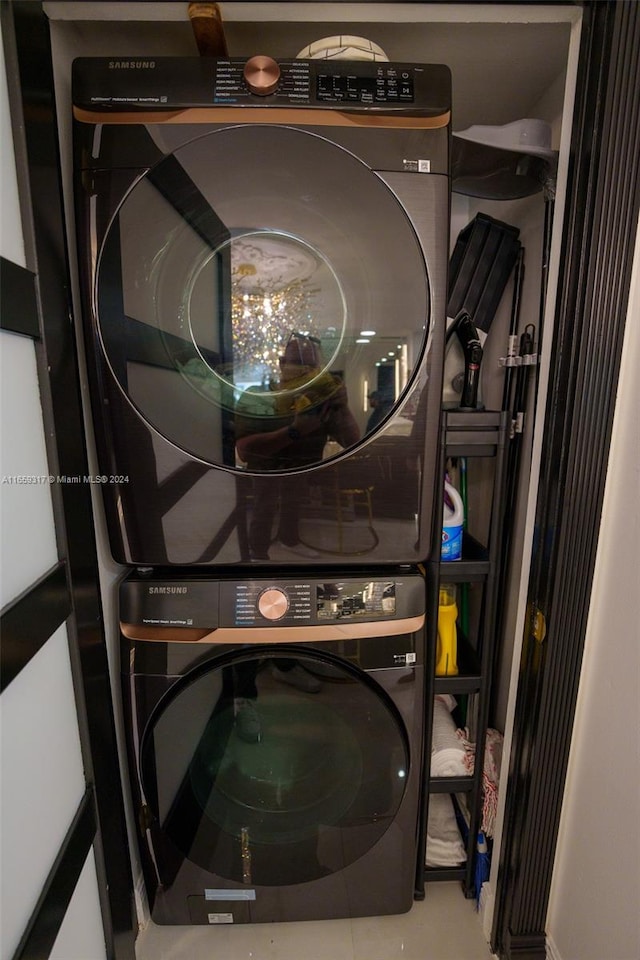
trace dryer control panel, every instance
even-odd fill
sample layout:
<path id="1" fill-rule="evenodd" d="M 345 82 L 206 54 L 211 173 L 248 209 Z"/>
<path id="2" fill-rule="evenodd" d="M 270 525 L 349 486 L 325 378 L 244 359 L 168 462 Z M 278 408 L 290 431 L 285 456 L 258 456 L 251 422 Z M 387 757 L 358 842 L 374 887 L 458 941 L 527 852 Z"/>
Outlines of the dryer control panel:
<path id="1" fill-rule="evenodd" d="M 263 96 L 273 93 L 275 102 L 293 105 L 308 105 L 316 101 L 320 103 L 373 105 L 380 104 L 413 104 L 415 100 L 415 83 L 416 69 L 423 70 L 409 65 L 399 66 L 385 63 L 366 64 L 367 70 L 362 69 L 363 63 L 343 65 L 339 62 L 325 61 L 319 66 L 317 61 L 279 61 L 256 57 L 249 61 L 216 61 L 214 79 L 214 103 L 245 103 L 254 101 L 254 95 Z M 254 73 L 251 69 L 252 61 L 264 61 Z"/>
<path id="2" fill-rule="evenodd" d="M 89 111 L 145 112 L 207 107 L 330 108 L 359 111 L 398 112 L 424 117 L 443 117 L 443 123 L 448 122 L 451 103 L 451 78 L 449 69 L 444 65 L 358 61 L 278 60 L 263 55 L 249 58 L 177 58 L 173 57 L 139 58 L 77 58 L 72 64 L 72 96 L 74 107 Z"/>

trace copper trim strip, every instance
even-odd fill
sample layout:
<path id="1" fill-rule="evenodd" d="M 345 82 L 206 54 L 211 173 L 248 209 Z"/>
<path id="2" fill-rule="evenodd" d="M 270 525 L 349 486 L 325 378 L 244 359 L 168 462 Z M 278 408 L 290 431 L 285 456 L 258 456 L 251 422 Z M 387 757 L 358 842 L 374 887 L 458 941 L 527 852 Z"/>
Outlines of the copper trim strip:
<path id="1" fill-rule="evenodd" d="M 94 124 L 154 124 L 167 123 L 190 124 L 213 123 L 267 123 L 285 125 L 294 124 L 302 126 L 365 127 L 394 129 L 439 129 L 447 126 L 450 120 L 450 112 L 432 117 L 415 117 L 403 115 L 386 115 L 371 113 L 348 113 L 337 110 L 296 108 L 222 107 L 187 108 L 173 111 L 139 111 L 135 110 L 122 112 L 102 111 L 93 111 L 74 106 L 73 113 L 76 120 Z"/>
<path id="2" fill-rule="evenodd" d="M 131 640 L 137 640 L 167 642 L 199 642 L 211 634 L 211 630 L 206 628 L 158 627 L 124 623 L 120 622 L 120 630 L 123 636 Z"/>
<path id="3" fill-rule="evenodd" d="M 203 628 L 161 627 L 124 623 L 119 624 L 121 632 L 128 640 L 158 642 L 199 642 L 211 644 L 267 644 L 321 642 L 360 639 L 382 636 L 392 636 L 419 631 L 424 627 L 425 615 L 385 622 L 379 621 L 366 623 L 330 624 L 323 626 L 289 626 L 221 628 L 210 630 Z"/>

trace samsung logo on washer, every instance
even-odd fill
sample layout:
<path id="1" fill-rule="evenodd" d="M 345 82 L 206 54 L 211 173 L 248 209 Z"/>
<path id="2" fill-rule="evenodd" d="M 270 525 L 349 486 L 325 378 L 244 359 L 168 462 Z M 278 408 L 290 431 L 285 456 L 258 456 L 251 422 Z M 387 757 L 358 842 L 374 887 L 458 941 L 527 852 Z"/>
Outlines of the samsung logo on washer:
<path id="1" fill-rule="evenodd" d="M 156 62 L 152 60 L 124 60 L 120 61 L 109 61 L 108 68 L 111 69 L 155 69 L 156 65 Z"/>
<path id="2" fill-rule="evenodd" d="M 188 593 L 188 587 L 184 586 L 148 586 L 148 594 L 157 594 L 172 595 L 181 594 L 183 595 Z"/>

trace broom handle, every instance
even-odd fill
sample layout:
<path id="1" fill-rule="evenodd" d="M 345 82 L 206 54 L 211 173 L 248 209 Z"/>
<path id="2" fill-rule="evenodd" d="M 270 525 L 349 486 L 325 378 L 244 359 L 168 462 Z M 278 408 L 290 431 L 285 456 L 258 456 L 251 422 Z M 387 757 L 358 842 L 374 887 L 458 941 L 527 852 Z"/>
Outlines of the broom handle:
<path id="1" fill-rule="evenodd" d="M 213 57 L 228 57 L 228 49 L 219 4 L 214 2 L 191 2 L 188 6 L 188 15 L 191 22 L 194 35 L 200 56 Z"/>

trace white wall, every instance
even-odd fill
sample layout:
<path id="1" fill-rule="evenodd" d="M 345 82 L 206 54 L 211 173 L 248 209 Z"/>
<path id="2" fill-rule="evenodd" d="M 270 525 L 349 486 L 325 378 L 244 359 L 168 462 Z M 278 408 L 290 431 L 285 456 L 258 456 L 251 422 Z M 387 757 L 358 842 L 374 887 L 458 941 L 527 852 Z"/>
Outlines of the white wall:
<path id="1" fill-rule="evenodd" d="M 0 960 L 12 958 L 83 795 L 85 784 L 66 629 L 63 624 L 3 692 L 0 702 Z M 0 477 L 48 475 L 34 344 L 30 338 L 0 331 Z M 1 483 L 0 488 L 0 607 L 5 608 L 58 561 L 50 486 Z M 106 956 L 94 860 L 90 852 L 51 956 L 57 960 L 101 960 Z M 4 55 L 0 41 L 0 255 L 22 266 L 26 264 L 8 105 Z"/>
<path id="2" fill-rule="evenodd" d="M 577 709 L 547 922 L 550 956 L 557 960 L 637 960 L 640 956 L 640 832 L 640 726 L 637 714 L 640 697 L 640 651 L 637 603 L 640 597 L 637 551 L 640 539 L 640 430 L 638 425 L 637 372 L 640 362 L 640 229 L 638 234 L 610 457 Z"/>

